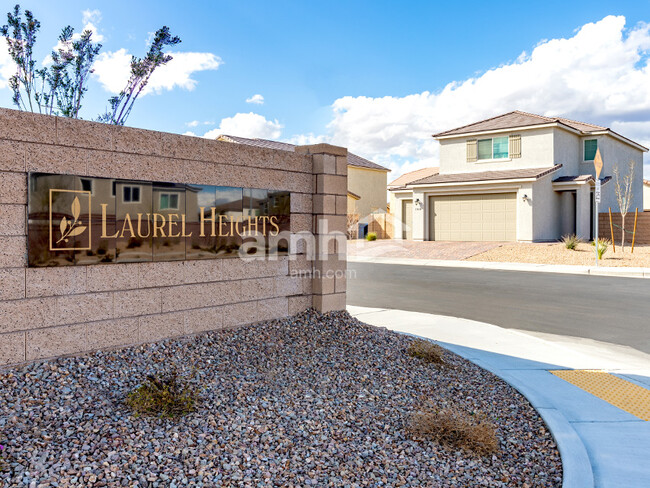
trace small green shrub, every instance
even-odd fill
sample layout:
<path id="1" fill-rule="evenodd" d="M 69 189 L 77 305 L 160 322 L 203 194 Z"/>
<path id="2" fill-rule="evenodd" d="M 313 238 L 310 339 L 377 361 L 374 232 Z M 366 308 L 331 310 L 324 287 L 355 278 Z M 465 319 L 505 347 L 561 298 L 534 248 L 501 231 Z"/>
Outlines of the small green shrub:
<path id="1" fill-rule="evenodd" d="M 419 339 L 414 341 L 409 345 L 408 352 L 409 356 L 420 359 L 427 363 L 444 364 L 444 349 L 438 345 L 430 341 Z"/>
<path id="2" fill-rule="evenodd" d="M 374 241 L 377 240 L 377 234 L 374 232 L 369 232 L 366 236 L 366 240 L 370 241 Z"/>
<path id="3" fill-rule="evenodd" d="M 444 446 L 466 449 L 479 455 L 489 455 L 499 451 L 499 444 L 496 434 L 496 427 L 482 414 L 469 414 L 455 407 L 439 409 L 429 409 L 415 413 L 411 416 L 408 428 L 413 437 L 433 440 Z"/>
<path id="4" fill-rule="evenodd" d="M 598 239 L 597 255 L 599 260 L 602 260 L 604 255 L 607 250 L 609 245 L 610 245 L 610 240 L 603 238 Z M 596 241 L 592 241 L 591 245 L 596 247 Z"/>
<path id="5" fill-rule="evenodd" d="M 575 250 L 577 249 L 577 245 L 582 241 L 578 236 L 574 234 L 572 234 L 568 235 L 562 236 L 562 241 L 567 249 L 571 250 Z"/>
<path id="6" fill-rule="evenodd" d="M 136 414 L 171 418 L 180 417 L 196 410 L 197 396 L 196 389 L 182 381 L 176 371 L 161 378 L 149 375 L 146 382 L 128 395 L 125 402 Z"/>

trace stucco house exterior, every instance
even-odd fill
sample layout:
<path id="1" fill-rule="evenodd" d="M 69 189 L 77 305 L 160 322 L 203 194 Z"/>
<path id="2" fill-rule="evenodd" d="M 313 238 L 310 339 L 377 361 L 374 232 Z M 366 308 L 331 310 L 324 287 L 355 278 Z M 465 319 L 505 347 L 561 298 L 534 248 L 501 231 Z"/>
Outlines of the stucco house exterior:
<path id="1" fill-rule="evenodd" d="M 595 172 L 593 162 L 595 151 L 599 148 L 605 164 L 601 174 L 602 196 L 598 211 L 618 211 L 612 179 L 612 170 L 618 165 L 622 174 L 626 174 L 630 160 L 636 164 L 632 208 L 643 209 L 643 154 L 647 148 L 605 127 L 556 117 L 548 117 L 517 111 L 505 114 L 433 135 L 440 142 L 440 165 L 438 174 L 425 177 L 391 189 L 391 210 L 400 229 L 396 229 L 395 238 L 422 240 L 466 241 L 511 241 L 532 242 L 558 240 L 562 235 L 575 233 L 586 240 L 593 237 Z"/>
<path id="2" fill-rule="evenodd" d="M 348 152 L 348 214 L 357 214 L 362 218 L 376 211 L 386 211 L 387 205 L 386 189 L 387 185 L 387 176 L 389 169 L 352 153 Z M 222 141 L 288 151 L 295 151 L 295 145 L 289 143 L 255 138 L 254 139 L 228 135 L 220 135 L 217 139 Z"/>

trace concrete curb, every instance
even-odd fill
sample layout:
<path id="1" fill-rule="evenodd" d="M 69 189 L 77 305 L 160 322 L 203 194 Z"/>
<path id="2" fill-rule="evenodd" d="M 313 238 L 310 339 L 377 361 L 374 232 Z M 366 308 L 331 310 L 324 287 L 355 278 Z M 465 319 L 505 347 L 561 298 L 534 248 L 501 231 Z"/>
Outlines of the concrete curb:
<path id="1" fill-rule="evenodd" d="M 512 376 L 508 372 L 492 366 L 477 358 L 471 357 L 462 349 L 443 342 L 433 341 L 445 348 L 497 376 L 521 393 L 531 404 L 540 415 L 547 426 L 558 446 L 562 462 L 563 474 L 562 488 L 594 488 L 595 484 L 592 465 L 585 446 L 575 430 L 563 413 L 557 409 L 548 407 L 540 394 L 524 382 Z M 432 339 L 413 334 L 402 332 L 397 332 L 402 334 L 430 341 Z"/>
<path id="2" fill-rule="evenodd" d="M 455 260 L 433 260 L 409 258 L 395 258 L 360 256 L 348 256 L 347 262 L 408 265 L 436 267 L 451 267 L 477 269 L 508 271 L 540 272 L 615 277 L 640 278 L 650 278 L 650 268 L 632 267 L 604 267 L 569 265 L 556 265 L 524 263 L 490 262 Z"/>

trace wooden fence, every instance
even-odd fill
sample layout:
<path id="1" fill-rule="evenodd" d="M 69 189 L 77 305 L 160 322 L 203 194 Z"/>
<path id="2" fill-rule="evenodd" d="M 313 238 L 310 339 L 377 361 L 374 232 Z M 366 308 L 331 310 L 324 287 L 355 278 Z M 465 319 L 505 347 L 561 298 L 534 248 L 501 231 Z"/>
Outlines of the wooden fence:
<path id="1" fill-rule="evenodd" d="M 378 239 L 393 239 L 394 229 L 393 221 L 394 217 L 391 213 L 373 213 L 366 218 L 368 223 L 368 232 L 372 232 L 376 233 Z"/>
<path id="2" fill-rule="evenodd" d="M 639 210 L 638 215 L 635 244 L 645 245 L 650 244 L 650 211 L 643 211 Z M 609 213 L 599 213 L 599 237 L 611 240 L 611 234 L 609 217 Z M 626 241 L 628 245 L 632 242 L 632 232 L 634 229 L 634 210 L 628 212 L 625 219 Z M 621 214 L 612 212 L 612 219 L 614 234 L 614 238 L 617 245 L 621 242 Z"/>

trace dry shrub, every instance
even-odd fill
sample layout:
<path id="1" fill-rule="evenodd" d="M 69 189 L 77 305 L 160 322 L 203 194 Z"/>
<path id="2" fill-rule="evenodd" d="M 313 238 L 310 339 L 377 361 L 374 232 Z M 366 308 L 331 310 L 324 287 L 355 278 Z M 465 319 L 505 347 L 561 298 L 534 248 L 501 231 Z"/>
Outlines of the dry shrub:
<path id="1" fill-rule="evenodd" d="M 410 343 L 407 353 L 412 357 L 420 359 L 427 363 L 443 364 L 445 363 L 444 356 L 444 349 L 438 345 L 430 341 L 419 339 Z"/>
<path id="2" fill-rule="evenodd" d="M 146 382 L 128 395 L 125 402 L 136 414 L 173 418 L 183 416 L 196 410 L 197 396 L 196 389 L 185 383 L 180 379 L 177 373 L 173 372 L 161 378 L 149 375 Z"/>
<path id="3" fill-rule="evenodd" d="M 412 414 L 409 424 L 409 430 L 415 437 L 433 440 L 444 446 L 466 449 L 479 455 L 487 455 L 495 453 L 500 449 L 494 425 L 481 415 L 471 415 L 455 407 L 436 410 L 431 409 Z"/>

